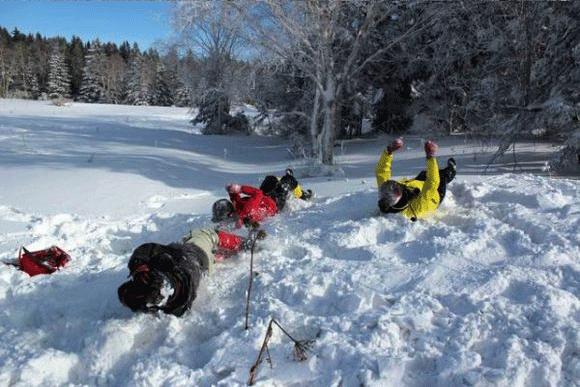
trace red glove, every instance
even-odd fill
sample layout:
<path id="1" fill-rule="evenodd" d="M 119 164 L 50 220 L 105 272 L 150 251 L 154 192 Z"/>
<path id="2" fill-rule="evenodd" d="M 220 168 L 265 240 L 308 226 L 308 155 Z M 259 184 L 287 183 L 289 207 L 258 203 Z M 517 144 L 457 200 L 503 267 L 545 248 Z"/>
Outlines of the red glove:
<path id="1" fill-rule="evenodd" d="M 391 154 L 395 151 L 402 148 L 404 143 L 403 142 L 402 138 L 397 138 L 397 139 L 393 141 L 390 145 L 387 146 L 387 151 L 390 155 Z"/>
<path id="2" fill-rule="evenodd" d="M 424 147 L 425 151 L 427 157 L 434 157 L 438 149 L 438 145 L 434 142 L 430 140 L 426 142 Z"/>
<path id="3" fill-rule="evenodd" d="M 230 184 L 226 186 L 226 191 L 231 194 L 241 193 L 241 185 L 237 184 Z"/>

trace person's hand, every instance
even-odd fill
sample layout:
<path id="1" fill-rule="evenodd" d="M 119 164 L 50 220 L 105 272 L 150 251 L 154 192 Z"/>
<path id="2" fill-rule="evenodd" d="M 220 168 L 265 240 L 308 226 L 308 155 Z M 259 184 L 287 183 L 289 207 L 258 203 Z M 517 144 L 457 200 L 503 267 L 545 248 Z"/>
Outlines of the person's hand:
<path id="1" fill-rule="evenodd" d="M 404 144 L 402 138 L 396 138 L 392 143 L 387 146 L 387 152 L 390 154 L 394 153 L 393 152 L 402 148 Z"/>
<path id="2" fill-rule="evenodd" d="M 247 228 L 252 229 L 254 230 L 259 228 L 260 226 L 260 224 L 256 221 L 250 219 L 246 217 L 246 218 L 243 219 L 243 223 Z"/>
<path id="3" fill-rule="evenodd" d="M 258 240 L 262 240 L 266 238 L 267 237 L 267 233 L 263 230 L 257 230 L 255 234 L 255 239 Z"/>
<path id="4" fill-rule="evenodd" d="M 229 184 L 227 185 L 226 186 L 226 191 L 231 194 L 233 194 L 240 193 L 241 189 L 241 186 L 238 184 Z"/>
<path id="5" fill-rule="evenodd" d="M 438 145 L 434 142 L 430 140 L 426 142 L 424 147 L 425 151 L 427 157 L 434 157 L 438 149 Z"/>

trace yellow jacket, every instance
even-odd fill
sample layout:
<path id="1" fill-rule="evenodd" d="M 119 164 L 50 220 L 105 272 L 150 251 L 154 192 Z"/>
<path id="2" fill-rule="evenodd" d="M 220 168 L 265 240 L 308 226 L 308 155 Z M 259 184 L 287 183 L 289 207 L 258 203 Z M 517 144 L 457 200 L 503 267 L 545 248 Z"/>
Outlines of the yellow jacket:
<path id="1" fill-rule="evenodd" d="M 300 185 L 297 185 L 295 189 L 293 190 L 293 194 L 296 198 L 300 199 L 301 198 L 303 193 L 302 189 Z"/>
<path id="2" fill-rule="evenodd" d="M 420 190 L 420 194 L 415 198 L 409 201 L 409 206 L 400 212 L 404 217 L 417 219 L 426 217 L 435 211 L 438 207 L 440 203 L 440 197 L 438 191 L 440 181 L 438 164 L 435 157 L 427 158 L 426 165 L 426 181 L 421 181 L 413 179 L 401 179 L 398 182 L 412 189 L 417 188 Z M 375 170 L 378 188 L 380 188 L 383 183 L 391 178 L 392 173 L 391 168 L 393 156 L 384 150 L 376 166 Z"/>

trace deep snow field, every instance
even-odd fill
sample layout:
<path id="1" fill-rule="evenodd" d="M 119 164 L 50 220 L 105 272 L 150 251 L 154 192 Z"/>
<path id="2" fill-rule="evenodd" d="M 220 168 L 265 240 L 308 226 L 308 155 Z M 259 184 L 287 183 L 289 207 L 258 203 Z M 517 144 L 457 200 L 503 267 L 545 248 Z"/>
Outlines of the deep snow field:
<path id="1" fill-rule="evenodd" d="M 493 149 L 457 137 L 440 139 L 440 167 L 451 154 L 457 157 L 459 172 L 435 218 L 413 223 L 397 216 L 379 216 L 373 167 L 388 137 L 346 141 L 337 151 L 337 163 L 343 172 L 331 177 L 306 178 L 310 170 L 300 161 L 292 160 L 283 139 L 253 136 L 200 136 L 190 127 L 188 109 L 74 104 L 61 108 L 39 101 L 0 100 L 0 261 L 14 260 L 21 244 L 35 250 L 57 244 L 73 256 L 70 265 L 53 275 L 30 277 L 10 266 L 0 264 L 0 386 L 58 385 L 169 386 L 245 385 L 259 350 L 270 318 L 274 317 L 297 339 L 317 339 L 305 362 L 294 362 L 291 342 L 276 329 L 269 346 L 273 367 L 264 362 L 258 373 L 257 386 L 571 386 L 580 384 L 580 209 L 579 180 L 553 178 L 544 166 L 552 150 L 548 144 L 519 144 L 519 164 L 515 171 L 509 154 L 482 174 Z M 263 224 L 269 235 L 255 255 L 255 276 L 249 330 L 245 331 L 243 317 L 250 256 L 245 253 L 219 264 L 213 276 L 205 279 L 192 310 L 182 317 L 133 314 L 118 302 L 116 291 L 128 274 L 126 267 L 132 249 L 144 242 L 170 243 L 191 228 L 208 225 L 211 202 L 225 196 L 224 185 L 233 181 L 257 185 L 265 174 L 280 173 L 291 165 L 306 188 L 312 188 L 318 196 L 311 202 L 291 201 L 283 214 Z M 393 176 L 413 176 L 425 165 L 420 138 L 407 137 L 405 150 L 395 155 Z"/>

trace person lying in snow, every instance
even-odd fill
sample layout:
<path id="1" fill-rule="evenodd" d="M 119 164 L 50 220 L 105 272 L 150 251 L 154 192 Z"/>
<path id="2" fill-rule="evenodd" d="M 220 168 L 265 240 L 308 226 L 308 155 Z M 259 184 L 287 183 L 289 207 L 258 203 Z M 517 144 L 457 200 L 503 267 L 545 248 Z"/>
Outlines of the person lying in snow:
<path id="1" fill-rule="evenodd" d="M 244 225 L 251 227 L 257 227 L 261 221 L 268 217 L 275 215 L 284 208 L 290 192 L 300 196 L 303 200 L 307 200 L 312 197 L 312 190 L 303 191 L 297 181 L 294 177 L 291 169 L 288 169 L 283 177 L 279 178 L 275 176 L 267 176 L 262 183 L 259 189 L 251 186 L 234 184 L 227 185 L 226 188 L 231 200 L 221 199 L 215 202 L 212 207 L 212 222 L 218 222 L 235 221 L 238 228 Z"/>
<path id="2" fill-rule="evenodd" d="M 278 213 L 278 208 L 276 202 L 269 196 L 265 195 L 263 191 L 255 187 L 245 185 L 233 184 L 228 184 L 226 188 L 231 200 L 221 199 L 215 202 L 212 207 L 212 221 L 216 223 L 223 223 L 233 221 L 238 229 L 243 225 L 254 228 L 259 226 L 259 222 Z"/>
<path id="3" fill-rule="evenodd" d="M 280 203 L 279 208 L 283 208 L 288 197 L 288 193 L 291 191 L 295 198 L 306 201 L 312 199 L 313 193 L 311 189 L 303 189 L 294 176 L 293 169 L 287 168 L 283 177 L 277 177 L 272 175 L 266 176 L 261 185 L 260 188 L 263 192 L 276 200 L 277 204 Z"/>
<path id="4" fill-rule="evenodd" d="M 221 261 L 226 257 L 242 250 L 250 250 L 255 239 L 264 239 L 266 235 L 263 230 L 254 230 L 249 238 L 243 238 L 236 235 L 208 228 L 204 229 L 193 230 L 184 237 L 181 242 L 165 245 L 154 243 L 146 243 L 136 248 L 132 254 L 128 264 L 131 279 L 123 284 L 118 289 L 118 296 L 121 303 L 135 312 L 153 313 L 158 311 L 179 316 L 183 315 L 191 306 L 196 297 L 200 279 L 204 273 L 213 273 L 214 261 Z"/>
<path id="5" fill-rule="evenodd" d="M 426 170 L 422 171 L 413 179 L 391 180 L 391 166 L 393 158 L 393 153 L 403 147 L 403 139 L 396 139 L 384 150 L 376 166 L 376 176 L 379 193 L 378 207 L 382 213 L 400 213 L 413 221 L 431 215 L 439 206 L 445 196 L 447 184 L 453 180 L 456 174 L 456 163 L 454 159 L 450 158 L 445 169 L 440 170 L 435 157 L 438 147 L 433 141 L 427 141 L 424 147 L 426 155 Z"/>

